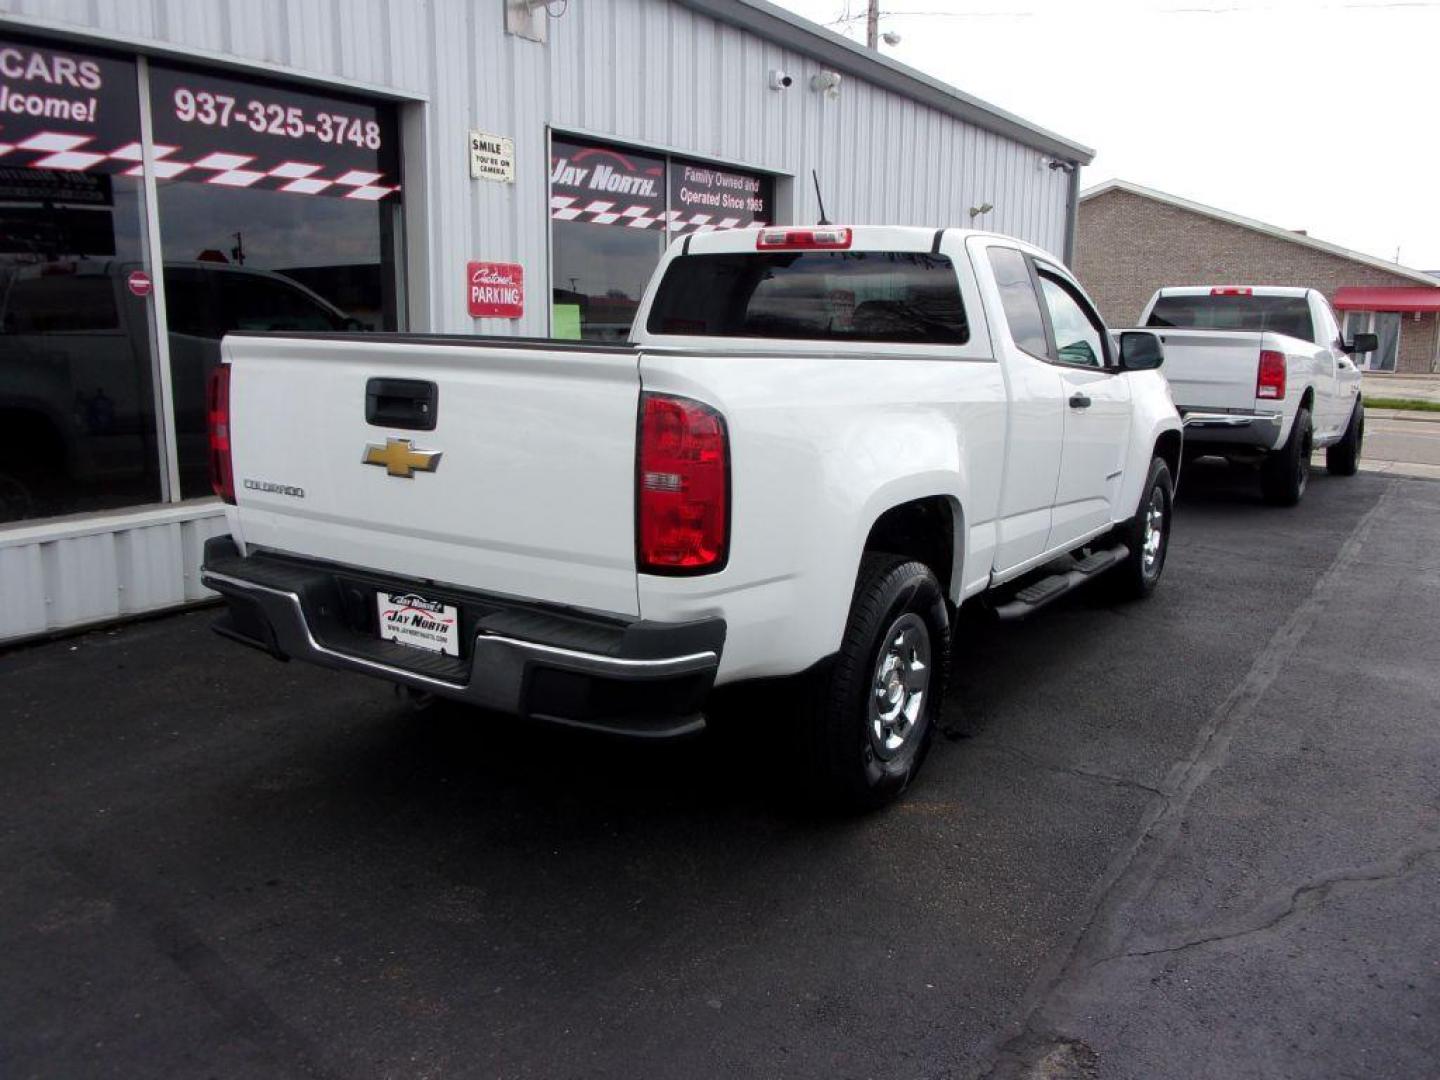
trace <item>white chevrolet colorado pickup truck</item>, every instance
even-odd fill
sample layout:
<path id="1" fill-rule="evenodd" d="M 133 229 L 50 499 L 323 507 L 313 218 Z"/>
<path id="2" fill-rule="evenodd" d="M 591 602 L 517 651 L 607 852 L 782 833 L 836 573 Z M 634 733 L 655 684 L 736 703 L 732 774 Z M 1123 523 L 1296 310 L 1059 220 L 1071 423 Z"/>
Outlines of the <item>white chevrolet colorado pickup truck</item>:
<path id="1" fill-rule="evenodd" d="M 1005 237 L 950 229 L 791 227 L 698 234 L 672 243 L 647 289 L 628 344 L 409 335 L 230 334 L 212 384 L 212 466 L 233 534 L 208 545 L 202 579 L 229 601 L 219 632 L 275 654 L 355 672 L 508 713 L 646 736 L 697 730 L 713 688 L 784 676 L 796 708 L 772 720 L 793 730 L 807 776 L 827 799 L 868 807 L 895 796 L 915 774 L 931 736 L 948 674 L 953 607 L 983 594 L 1004 618 L 1024 615 L 1103 571 L 1132 596 L 1150 592 L 1164 565 L 1183 430 L 1162 376 L 1156 335 L 1133 331 L 1113 340 L 1073 277 L 1046 253 Z"/>
<path id="2" fill-rule="evenodd" d="M 1165 350 L 1165 373 L 1185 422 L 1187 456 L 1221 456 L 1235 462 L 1259 463 L 1264 498 L 1277 505 L 1295 505 L 1306 488 L 1312 451 L 1325 447 L 1328 473 L 1347 476 L 1356 473 L 1365 431 L 1359 371 L 1351 356 L 1376 349 L 1375 335 L 1363 334 L 1346 343 L 1328 300 L 1315 289 L 1290 287 L 1201 286 L 1162 288 L 1155 293 L 1141 315 L 1141 325 L 1160 334 Z"/>

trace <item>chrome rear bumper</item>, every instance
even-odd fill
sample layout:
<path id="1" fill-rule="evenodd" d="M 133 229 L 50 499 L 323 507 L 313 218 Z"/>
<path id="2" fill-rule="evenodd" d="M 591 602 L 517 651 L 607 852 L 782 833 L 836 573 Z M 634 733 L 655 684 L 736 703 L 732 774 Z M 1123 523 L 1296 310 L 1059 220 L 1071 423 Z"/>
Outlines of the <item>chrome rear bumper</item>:
<path id="1" fill-rule="evenodd" d="M 1194 410 L 1182 411 L 1185 443 L 1193 445 L 1230 445 L 1255 449 L 1273 449 L 1278 445 L 1284 424 L 1283 414 L 1279 412 L 1229 412 Z"/>
<path id="2" fill-rule="evenodd" d="M 468 633 L 457 658 L 382 640 L 363 625 L 369 610 L 342 595 L 348 590 L 361 594 L 386 583 L 360 571 L 258 557 L 240 557 L 228 537 L 208 543 L 201 581 L 224 596 L 230 609 L 215 625 L 218 633 L 276 656 L 364 674 L 487 709 L 634 736 L 675 736 L 697 731 L 705 726 L 701 710 L 714 679 L 724 642 L 725 623 L 717 619 L 677 625 L 591 621 L 465 591 L 438 589 L 441 596 L 458 603 Z M 392 586 L 435 593 L 435 587 L 393 581 Z"/>

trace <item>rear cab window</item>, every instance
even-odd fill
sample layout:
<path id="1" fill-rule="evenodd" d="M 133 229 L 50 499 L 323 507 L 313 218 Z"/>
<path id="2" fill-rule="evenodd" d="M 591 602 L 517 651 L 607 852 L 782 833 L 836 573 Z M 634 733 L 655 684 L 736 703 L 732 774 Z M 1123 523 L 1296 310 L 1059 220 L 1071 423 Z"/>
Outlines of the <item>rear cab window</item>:
<path id="1" fill-rule="evenodd" d="M 1172 295 L 1160 297 L 1155 303 L 1147 322 L 1147 327 L 1156 328 L 1274 332 L 1311 342 L 1315 342 L 1315 330 L 1306 296 L 1269 296 L 1226 293 L 1203 295 Z"/>
<path id="2" fill-rule="evenodd" d="M 963 345 L 971 339 L 970 325 L 954 266 L 946 255 L 922 252 L 802 250 L 681 255 L 670 263 L 660 284 L 647 321 L 648 333 L 731 338 L 763 338 L 806 341 L 903 343 L 933 345 Z"/>

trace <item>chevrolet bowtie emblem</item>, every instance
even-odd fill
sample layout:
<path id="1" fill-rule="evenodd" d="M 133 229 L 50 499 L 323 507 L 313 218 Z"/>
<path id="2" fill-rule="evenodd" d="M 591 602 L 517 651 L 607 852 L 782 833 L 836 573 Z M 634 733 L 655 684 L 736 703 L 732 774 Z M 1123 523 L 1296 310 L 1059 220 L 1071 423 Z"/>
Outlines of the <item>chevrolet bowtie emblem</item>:
<path id="1" fill-rule="evenodd" d="M 416 449 L 410 440 L 389 437 L 383 446 L 367 443 L 362 459 L 363 464 L 384 467 L 390 476 L 412 479 L 416 471 L 435 472 L 443 452 L 437 451 Z"/>

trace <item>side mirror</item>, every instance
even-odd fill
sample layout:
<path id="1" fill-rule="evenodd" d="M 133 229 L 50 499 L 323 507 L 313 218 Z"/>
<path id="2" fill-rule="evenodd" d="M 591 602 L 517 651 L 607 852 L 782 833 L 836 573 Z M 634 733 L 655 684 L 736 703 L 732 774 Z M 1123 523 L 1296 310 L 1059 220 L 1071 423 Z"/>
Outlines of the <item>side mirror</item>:
<path id="1" fill-rule="evenodd" d="M 1361 354 L 1373 352 L 1378 350 L 1378 335 L 1371 333 L 1356 333 L 1352 341 L 1344 343 L 1343 347 L 1345 352 L 1353 354 Z"/>
<path id="2" fill-rule="evenodd" d="M 1160 367 L 1164 359 L 1164 350 L 1158 335 L 1143 331 L 1125 331 L 1120 334 L 1119 367 L 1121 371 L 1153 370 Z"/>

